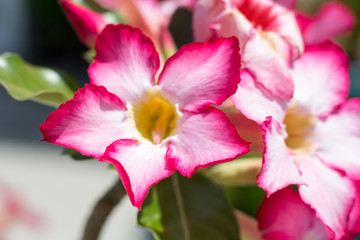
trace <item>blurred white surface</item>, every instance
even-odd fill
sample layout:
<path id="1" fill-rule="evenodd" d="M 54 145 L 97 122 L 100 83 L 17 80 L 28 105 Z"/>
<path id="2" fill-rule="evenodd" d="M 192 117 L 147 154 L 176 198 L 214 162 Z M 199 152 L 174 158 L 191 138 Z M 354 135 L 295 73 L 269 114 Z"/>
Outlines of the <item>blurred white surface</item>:
<path id="1" fill-rule="evenodd" d="M 38 144 L 12 141 L 0 139 L 0 180 L 8 184 L 20 195 L 27 206 L 44 217 L 44 225 L 39 229 L 35 231 L 20 224 L 14 225 L 6 234 L 4 240 L 72 240 L 80 239 L 88 216 L 97 200 L 114 184 L 118 177 L 116 171 L 110 170 L 107 165 L 96 160 L 82 161 L 75 161 L 66 156 L 61 154 L 61 148 L 45 143 Z M 137 209 L 131 206 L 126 195 L 110 216 L 100 236 L 101 240 L 121 239 L 125 240 L 146 239 L 147 233 L 141 228 L 137 226 L 136 219 Z"/>

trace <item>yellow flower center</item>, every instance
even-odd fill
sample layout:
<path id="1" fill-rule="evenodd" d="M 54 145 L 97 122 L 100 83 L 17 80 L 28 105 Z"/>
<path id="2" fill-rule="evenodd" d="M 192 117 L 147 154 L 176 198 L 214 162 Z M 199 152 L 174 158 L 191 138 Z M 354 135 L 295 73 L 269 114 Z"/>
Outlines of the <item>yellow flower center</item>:
<path id="1" fill-rule="evenodd" d="M 156 144 L 161 143 L 161 141 L 170 136 L 171 136 L 175 128 L 178 119 L 178 115 L 175 106 L 162 96 L 161 92 L 156 90 L 152 90 L 147 92 L 146 94 L 140 101 L 133 105 L 133 110 L 136 127 L 139 133 L 145 138 L 151 141 Z"/>
<path id="2" fill-rule="evenodd" d="M 290 148 L 294 153 L 299 154 L 304 154 L 308 155 L 314 153 L 316 147 L 314 143 L 311 138 L 313 128 L 316 122 L 316 117 L 308 112 L 301 108 L 296 105 L 292 105 L 288 110 L 286 114 L 283 122 L 286 126 L 287 137 L 285 141 L 288 148 Z"/>

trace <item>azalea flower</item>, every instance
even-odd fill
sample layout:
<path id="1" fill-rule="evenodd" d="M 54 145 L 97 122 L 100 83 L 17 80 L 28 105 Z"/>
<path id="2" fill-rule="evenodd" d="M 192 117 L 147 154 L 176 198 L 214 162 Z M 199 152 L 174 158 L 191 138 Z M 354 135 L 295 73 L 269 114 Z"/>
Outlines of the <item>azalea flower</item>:
<path id="1" fill-rule="evenodd" d="M 290 10 L 270 0 L 201 0 L 196 3 L 194 10 L 193 23 L 194 36 L 196 41 L 206 41 L 221 36 L 225 37 L 234 36 L 239 37 L 242 60 L 242 69 L 246 69 L 254 78 L 257 88 L 266 93 L 271 95 L 274 99 L 283 99 L 288 100 L 292 97 L 293 91 L 293 82 L 288 68 L 292 61 L 298 58 L 303 51 L 303 44 L 301 35 L 295 17 L 294 13 Z"/>
<path id="2" fill-rule="evenodd" d="M 334 235 L 332 231 L 325 226 L 316 216 L 315 211 L 310 206 L 303 202 L 298 192 L 294 191 L 290 186 L 275 193 L 268 198 L 265 198 L 260 207 L 257 216 L 260 230 L 262 234 L 262 239 L 267 240 L 299 240 L 308 239 L 325 240 L 334 239 Z"/>
<path id="3" fill-rule="evenodd" d="M 240 60 L 238 42 L 236 38 L 224 38 L 208 43 L 193 43 L 184 46 L 166 62 L 157 80 L 155 77 L 159 68 L 159 57 L 151 40 L 140 31 L 129 26 L 121 25 L 107 25 L 97 39 L 95 48 L 97 53 L 93 63 L 88 70 L 91 82 L 75 94 L 73 99 L 60 106 L 58 110 L 50 114 L 47 120 L 40 127 L 46 141 L 78 150 L 82 154 L 97 158 L 101 161 L 113 164 L 118 172 L 133 205 L 139 208 L 151 186 L 160 180 L 169 176 L 177 169 L 184 176 L 190 177 L 199 168 L 234 159 L 248 152 L 248 143 L 238 136 L 235 129 L 223 112 L 209 105 L 218 105 L 235 92 L 239 81 L 239 70 Z"/>
<path id="4" fill-rule="evenodd" d="M 269 196 L 291 184 L 298 185 L 301 198 L 314 209 L 317 215 L 335 234 L 336 239 L 346 236 L 346 229 L 348 215 L 352 208 L 355 196 L 355 188 L 352 180 L 358 180 L 360 176 L 360 162 L 358 158 L 360 154 L 360 130 L 359 126 L 360 118 L 360 99 L 354 99 L 346 100 L 349 88 L 348 59 L 341 48 L 330 42 L 326 42 L 320 45 L 308 47 L 302 57 L 294 63 L 292 74 L 295 84 L 294 96 L 289 103 L 282 101 L 275 101 L 263 94 L 254 86 L 254 82 L 249 74 L 243 71 L 241 84 L 242 86 L 232 98 L 236 107 L 242 109 L 244 104 L 248 104 L 247 109 L 252 111 L 243 112 L 246 116 L 262 125 L 263 137 L 265 146 L 262 169 L 258 177 L 258 185 L 266 190 Z"/>

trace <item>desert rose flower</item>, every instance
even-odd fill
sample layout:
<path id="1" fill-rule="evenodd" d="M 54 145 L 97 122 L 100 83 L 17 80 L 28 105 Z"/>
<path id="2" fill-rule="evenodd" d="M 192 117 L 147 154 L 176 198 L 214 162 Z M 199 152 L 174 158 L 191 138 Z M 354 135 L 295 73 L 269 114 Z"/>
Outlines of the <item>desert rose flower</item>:
<path id="1" fill-rule="evenodd" d="M 337 36 L 351 31 L 355 25 L 356 21 L 356 18 L 352 12 L 343 4 L 339 2 L 328 2 L 323 4 L 315 16 L 307 16 L 301 13 L 297 13 L 297 19 L 300 29 L 302 33 L 305 45 L 315 45 L 327 40 L 331 39 Z"/>
<path id="2" fill-rule="evenodd" d="M 257 217 L 258 219 L 259 228 L 262 234 L 262 239 L 267 240 L 302 240 L 306 239 L 321 240 L 325 240 L 334 239 L 334 233 L 329 229 L 317 218 L 314 210 L 310 206 L 303 202 L 298 192 L 294 191 L 290 186 L 275 193 L 268 198 L 265 198 L 258 211 Z"/>
<path id="3" fill-rule="evenodd" d="M 258 177 L 258 184 L 270 195 L 291 184 L 298 185 L 301 198 L 314 209 L 317 215 L 335 234 L 336 239 L 346 236 L 346 228 L 348 215 L 353 205 L 355 194 L 355 187 L 351 179 L 359 180 L 360 162 L 357 158 L 360 154 L 360 130 L 359 126 L 360 118 L 360 99 L 354 99 L 346 100 L 349 88 L 348 59 L 341 48 L 330 42 L 307 48 L 304 54 L 299 60 L 295 61 L 292 73 L 295 85 L 294 96 L 289 103 L 273 101 L 262 94 L 254 87 L 250 75 L 242 74 L 242 86 L 232 98 L 236 106 L 241 108 L 242 104 L 249 104 L 248 109 L 255 106 L 261 106 L 243 114 L 256 121 L 260 124 L 266 118 L 262 125 L 264 144 L 265 145 L 262 169 Z"/>
<path id="4" fill-rule="evenodd" d="M 160 180 L 169 176 L 176 170 L 188 178 L 199 168 L 234 159 L 249 151 L 248 143 L 238 136 L 235 129 L 223 112 L 209 105 L 218 105 L 235 92 L 240 78 L 239 70 L 240 60 L 238 42 L 236 38 L 224 38 L 208 43 L 193 43 L 184 46 L 166 62 L 158 78 L 155 77 L 159 68 L 159 57 L 151 40 L 139 30 L 126 25 L 108 25 L 99 36 L 95 46 L 97 55 L 89 69 L 91 83 L 78 91 L 73 99 L 60 106 L 58 110 L 49 115 L 48 119 L 40 127 L 46 141 L 78 150 L 82 154 L 94 157 L 114 165 L 120 176 L 134 206 L 140 207 L 150 187 Z"/>
<path id="5" fill-rule="evenodd" d="M 175 52 L 176 47 L 168 28 L 172 16 L 176 10 L 180 7 L 192 8 L 195 2 L 194 0 L 171 0 L 159 2 L 155 0 L 110 0 L 98 0 L 97 2 L 102 6 L 110 11 L 119 13 L 124 20 L 129 24 L 142 30 L 145 34 L 151 38 L 155 45 L 165 56 L 169 56 Z M 61 0 L 60 4 L 69 21 L 72 25 L 80 39 L 84 44 L 90 48 L 94 48 L 96 38 L 104 28 L 106 24 L 115 23 L 110 21 L 102 15 L 83 6 L 75 3 L 70 0 Z"/>
<path id="6" fill-rule="evenodd" d="M 69 0 L 61 0 L 59 3 L 79 38 L 87 47 L 92 48 L 95 46 L 95 42 L 97 37 L 105 27 L 107 23 L 104 17 L 100 14 L 90 10 L 83 6 L 76 4 Z"/>
<path id="7" fill-rule="evenodd" d="M 196 41 L 204 41 L 221 36 L 225 37 L 234 36 L 239 38 L 242 60 L 242 69 L 246 69 L 254 78 L 256 85 L 260 90 L 269 94 L 275 99 L 282 100 L 286 100 L 290 99 L 293 93 L 293 82 L 288 68 L 292 61 L 299 57 L 303 51 L 303 44 L 301 35 L 293 11 L 290 10 L 270 0 L 199 0 L 195 6 L 193 20 L 193 26 L 194 36 Z"/>

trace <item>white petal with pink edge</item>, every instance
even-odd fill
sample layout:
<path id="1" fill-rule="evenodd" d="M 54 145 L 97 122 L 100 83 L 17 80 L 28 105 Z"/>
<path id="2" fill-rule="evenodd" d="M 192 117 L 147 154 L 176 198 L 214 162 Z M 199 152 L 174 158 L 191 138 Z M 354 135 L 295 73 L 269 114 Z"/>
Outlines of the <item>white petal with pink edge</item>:
<path id="1" fill-rule="evenodd" d="M 226 17 L 226 13 L 231 10 L 231 6 L 230 1 L 212 0 L 198 0 L 194 8 L 193 13 L 193 20 L 192 25 L 194 37 L 195 41 L 204 42 L 217 37 L 217 32 L 212 29 L 214 26 L 214 22 L 219 21 L 222 17 Z M 229 37 L 235 34 L 230 35 L 220 34 L 224 37 Z M 220 28 L 219 24 L 215 24 Z"/>
<path id="2" fill-rule="evenodd" d="M 251 75 L 246 69 L 241 72 L 241 81 L 238 86 L 236 93 L 231 97 L 235 107 L 241 111 L 244 115 L 250 119 L 255 121 L 259 124 L 266 120 L 266 117 L 270 116 L 279 122 L 283 121 L 287 107 L 287 102 L 275 99 L 266 92 L 264 92 L 259 89 L 254 81 L 254 79 Z"/>
<path id="3" fill-rule="evenodd" d="M 133 205 L 140 209 L 143 202 L 151 186 L 163 179 L 171 175 L 174 171 L 168 167 L 165 158 L 166 150 L 166 146 L 162 145 L 154 145 L 148 141 L 139 142 L 131 139 L 122 139 L 115 142 L 108 147 L 104 155 L 100 160 L 101 161 L 111 163 L 115 167 L 119 174 L 126 190 Z"/>
<path id="4" fill-rule="evenodd" d="M 275 98 L 281 100 L 288 100 L 293 96 L 294 86 L 286 60 L 286 56 L 281 56 L 270 42 L 264 37 L 257 33 L 254 33 L 249 39 L 244 50 L 243 59 L 245 67 L 253 76 L 258 85 L 263 91 L 267 91 Z"/>
<path id="5" fill-rule="evenodd" d="M 319 121 L 316 126 L 314 135 L 318 146 L 317 154 L 322 159 L 324 163 L 333 168 L 343 171 L 353 179 L 360 180 L 360 160 L 359 162 L 360 151 L 360 98 L 357 98 L 349 100 L 342 105 L 340 109 L 331 115 L 324 121 Z"/>
<path id="6" fill-rule="evenodd" d="M 295 61 L 291 73 L 295 84 L 294 101 L 295 101 L 308 108 L 312 114 L 322 117 L 328 116 L 336 107 L 344 102 L 348 94 L 349 86 L 350 83 L 348 71 L 348 58 L 340 47 L 328 41 L 320 45 L 308 47 L 303 55 L 299 60 Z"/>
<path id="7" fill-rule="evenodd" d="M 355 188 L 352 181 L 347 178 L 336 171 L 326 166 L 316 157 L 305 157 L 301 159 L 299 167 L 303 178 L 307 184 L 305 185 L 299 186 L 299 191 L 301 198 L 315 210 L 317 215 L 335 234 L 335 239 L 341 239 L 346 236 L 346 228 L 348 216 L 353 205 L 355 194 Z"/>
<path id="8" fill-rule="evenodd" d="M 91 83 L 104 86 L 111 92 L 117 95 L 126 103 L 131 102 L 141 97 L 144 91 L 155 82 L 155 75 L 159 67 L 159 56 L 151 40 L 147 37 L 139 30 L 127 25 L 118 24 L 120 25 L 108 25 L 99 36 L 96 43 L 96 50 L 97 54 L 92 65 L 88 68 Z"/>
<path id="9" fill-rule="evenodd" d="M 212 108 L 205 112 L 199 114 L 195 114 L 188 112 L 184 112 L 174 137 L 169 141 L 169 148 L 166 157 L 172 165 L 174 169 L 178 170 L 183 175 L 189 177 L 199 168 L 209 166 L 218 163 L 232 160 L 248 152 L 249 150 L 248 142 L 242 139 L 238 136 L 234 127 L 230 122 L 222 111 Z"/>
<path id="10" fill-rule="evenodd" d="M 272 240 L 300 240 L 309 239 L 324 240 L 333 239 L 333 233 L 327 229 L 327 227 L 316 217 L 315 212 L 311 207 L 303 202 L 300 197 L 298 192 L 297 192 L 290 187 L 287 187 L 275 193 L 268 198 L 265 198 L 258 211 L 257 216 L 260 230 L 261 230 L 263 239 Z"/>
<path id="11" fill-rule="evenodd" d="M 236 92 L 238 82 L 240 81 L 240 63 L 239 44 L 237 38 L 233 37 L 231 38 L 223 38 L 206 43 L 191 43 L 184 46 L 167 61 L 161 74 L 158 83 L 163 91 L 174 98 L 174 102 L 179 103 L 179 108 L 194 112 L 199 112 L 211 105 L 220 105 L 226 99 Z"/>
<path id="12" fill-rule="evenodd" d="M 263 157 L 263 163 L 261 171 L 257 179 L 258 185 L 266 191 L 268 196 L 269 196 L 277 191 L 286 187 L 291 184 L 305 184 L 296 165 L 294 161 L 295 156 L 291 155 L 290 154 L 285 142 L 286 137 L 283 128 L 280 123 L 268 116 L 268 119 L 263 123 L 262 127 L 264 143 L 265 147 Z"/>
<path id="13" fill-rule="evenodd" d="M 74 95 L 74 98 L 61 105 L 59 109 L 49 115 L 47 120 L 39 127 L 44 136 L 44 140 L 49 142 L 78 150 L 82 154 L 95 157 L 100 158 L 105 151 L 106 147 L 118 139 L 131 137 L 133 134 L 134 125 L 132 121 L 128 119 L 124 105 L 117 96 L 107 91 L 104 87 L 88 84 Z"/>

